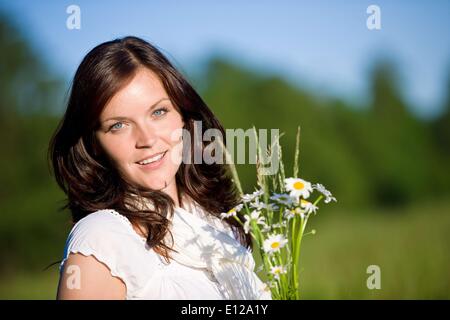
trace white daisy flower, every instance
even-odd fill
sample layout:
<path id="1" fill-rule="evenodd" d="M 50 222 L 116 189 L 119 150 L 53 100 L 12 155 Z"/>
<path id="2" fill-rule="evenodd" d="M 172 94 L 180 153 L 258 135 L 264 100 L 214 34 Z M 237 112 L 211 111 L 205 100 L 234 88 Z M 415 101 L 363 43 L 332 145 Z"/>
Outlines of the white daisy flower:
<path id="1" fill-rule="evenodd" d="M 222 218 L 220 219 L 230 218 L 228 217 L 236 216 L 237 212 L 238 212 L 242 209 L 243 205 L 244 204 L 240 204 L 235 207 L 234 207 L 227 212 L 225 213 L 221 213 L 220 217 Z"/>
<path id="2" fill-rule="evenodd" d="M 271 203 L 267 204 L 263 202 L 260 202 L 258 198 L 257 197 L 255 201 L 250 203 L 250 207 L 254 208 L 259 211 L 264 209 L 274 211 L 278 210 L 280 208 L 276 205 Z"/>
<path id="3" fill-rule="evenodd" d="M 264 226 L 262 230 L 261 231 L 266 233 L 267 232 L 273 231 L 272 230 L 272 229 L 269 225 L 265 224 L 264 225 Z"/>
<path id="4" fill-rule="evenodd" d="M 303 219 L 304 218 L 304 214 L 305 212 L 300 208 L 295 208 L 293 209 L 286 209 L 284 213 L 285 218 L 287 218 L 289 220 L 293 218 L 298 215 Z"/>
<path id="5" fill-rule="evenodd" d="M 286 223 L 284 222 L 280 223 L 277 223 L 272 225 L 272 228 L 282 228 L 286 226 Z"/>
<path id="6" fill-rule="evenodd" d="M 262 270 L 263 272 L 264 266 L 263 264 L 261 265 L 257 268 L 256 268 L 254 272 L 257 273 L 261 272 Z"/>
<path id="7" fill-rule="evenodd" d="M 246 194 L 242 196 L 242 200 L 245 204 L 246 203 L 250 202 L 254 200 L 263 194 L 264 193 L 261 189 L 256 191 L 251 194 Z"/>
<path id="8" fill-rule="evenodd" d="M 313 212 L 315 214 L 318 209 L 319 208 L 310 202 L 302 199 L 301 198 L 300 205 L 303 209 L 304 208 L 306 213 L 309 214 Z"/>
<path id="9" fill-rule="evenodd" d="M 268 239 L 264 240 L 263 247 L 264 251 L 267 253 L 273 253 L 278 251 L 288 243 L 288 240 L 284 238 L 285 237 L 281 234 L 278 234 L 274 235 L 270 235 Z"/>
<path id="10" fill-rule="evenodd" d="M 332 196 L 331 192 L 326 189 L 322 184 L 317 183 L 312 185 L 312 188 L 317 190 L 325 196 L 325 200 L 324 201 L 325 203 L 329 203 L 329 202 L 333 201 L 337 202 L 336 198 Z"/>
<path id="11" fill-rule="evenodd" d="M 251 226 L 251 222 L 254 221 L 258 224 L 263 225 L 261 226 L 266 227 L 265 218 L 261 216 L 260 215 L 261 212 L 256 210 L 251 212 L 250 217 L 249 215 L 245 215 L 244 217 L 246 221 L 245 220 L 244 226 L 244 230 L 248 235 Z"/>
<path id="12" fill-rule="evenodd" d="M 298 178 L 289 178 L 285 179 L 285 185 L 286 189 L 290 192 L 290 196 L 294 198 L 299 202 L 299 197 L 301 197 L 305 199 L 309 197 L 311 192 L 313 191 L 312 188 L 311 183 L 302 179 Z"/>
<path id="13" fill-rule="evenodd" d="M 277 201 L 277 202 L 286 206 L 292 206 L 294 202 L 294 199 L 288 194 L 280 194 L 274 193 L 274 195 L 269 198 L 272 200 Z"/>
<path id="14" fill-rule="evenodd" d="M 270 272 L 274 277 L 274 278 L 278 280 L 279 279 L 281 274 L 286 274 L 287 272 L 287 270 L 282 266 L 273 266 L 275 267 L 271 267 L 271 271 Z"/>

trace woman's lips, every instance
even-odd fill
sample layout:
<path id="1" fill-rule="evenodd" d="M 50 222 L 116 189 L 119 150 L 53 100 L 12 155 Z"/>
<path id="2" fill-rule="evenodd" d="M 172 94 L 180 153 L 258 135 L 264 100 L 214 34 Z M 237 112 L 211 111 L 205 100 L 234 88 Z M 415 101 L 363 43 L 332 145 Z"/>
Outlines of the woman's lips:
<path id="1" fill-rule="evenodd" d="M 139 164 L 138 162 L 138 166 L 139 166 L 143 169 L 155 169 L 161 166 L 163 163 L 165 159 L 165 154 L 166 156 L 167 150 L 160 159 L 156 161 L 146 164 Z"/>

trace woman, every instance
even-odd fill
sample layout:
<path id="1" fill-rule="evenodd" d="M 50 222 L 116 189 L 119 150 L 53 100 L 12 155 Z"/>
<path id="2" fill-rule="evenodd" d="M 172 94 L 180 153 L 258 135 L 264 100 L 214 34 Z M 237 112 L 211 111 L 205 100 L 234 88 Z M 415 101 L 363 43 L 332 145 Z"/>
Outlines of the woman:
<path id="1" fill-rule="evenodd" d="M 60 269 L 57 299 L 271 299 L 270 292 L 254 272 L 254 261 L 251 254 L 251 238 L 233 218 L 220 220 L 220 214 L 236 206 L 239 200 L 226 166 L 219 163 L 206 164 L 194 162 L 194 150 L 203 150 L 208 144 L 194 137 L 194 125 L 201 120 L 202 130 L 217 129 L 224 135 L 224 129 L 209 108 L 183 77 L 154 46 L 136 37 L 128 37 L 101 44 L 88 53 L 81 63 L 74 78 L 66 112 L 50 143 L 49 155 L 56 180 L 68 198 L 66 206 L 71 212 L 74 225 L 67 240 Z M 183 129 L 192 139 L 184 139 Z"/>

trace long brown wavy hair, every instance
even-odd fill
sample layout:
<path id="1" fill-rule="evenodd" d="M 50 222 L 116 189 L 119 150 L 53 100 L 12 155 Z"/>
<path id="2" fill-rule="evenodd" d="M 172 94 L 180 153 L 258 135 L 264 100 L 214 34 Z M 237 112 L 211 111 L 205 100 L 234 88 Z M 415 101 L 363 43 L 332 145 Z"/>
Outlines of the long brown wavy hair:
<path id="1" fill-rule="evenodd" d="M 103 209 L 114 209 L 128 218 L 133 225 L 144 225 L 147 230 L 147 244 L 169 262 L 171 248 L 164 240 L 168 231 L 171 238 L 169 219 L 173 214 L 175 204 L 171 197 L 159 190 L 144 189 L 131 183 L 112 164 L 96 139 L 95 132 L 99 127 L 100 114 L 110 99 L 133 78 L 139 68 L 147 68 L 158 76 L 171 101 L 183 118 L 187 131 L 194 137 L 194 121 L 202 121 L 202 133 L 208 129 L 219 129 L 225 142 L 226 137 L 222 125 L 199 95 L 182 75 L 156 47 L 138 37 L 125 37 L 99 44 L 85 56 L 78 68 L 73 80 L 66 111 L 50 142 L 48 155 L 51 168 L 58 184 L 67 196 L 67 202 L 61 209 L 70 209 L 73 224 L 91 213 Z M 208 213 L 217 217 L 238 204 L 240 199 L 230 175 L 230 168 L 225 164 L 194 164 L 193 153 L 195 140 L 191 139 L 191 163 L 182 162 L 176 174 L 176 180 L 179 199 L 183 193 L 195 201 Z M 251 249 L 251 237 L 245 233 L 241 225 L 233 218 L 224 219 L 231 227 L 236 238 L 244 246 Z M 153 205 L 153 209 L 144 209 L 135 201 L 136 197 L 142 199 L 150 200 Z M 207 143 L 201 142 L 202 154 Z"/>

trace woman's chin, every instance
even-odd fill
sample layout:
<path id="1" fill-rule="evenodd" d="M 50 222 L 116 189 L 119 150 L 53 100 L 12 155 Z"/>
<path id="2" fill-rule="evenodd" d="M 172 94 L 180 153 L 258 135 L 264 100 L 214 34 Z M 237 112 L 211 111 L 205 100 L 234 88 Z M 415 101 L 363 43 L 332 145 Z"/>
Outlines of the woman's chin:
<path id="1" fill-rule="evenodd" d="M 140 185 L 145 189 L 152 190 L 157 190 L 164 191 L 164 190 L 167 186 L 167 185 L 166 181 L 161 181 L 157 182 L 153 181 L 150 183 L 144 183 Z"/>

